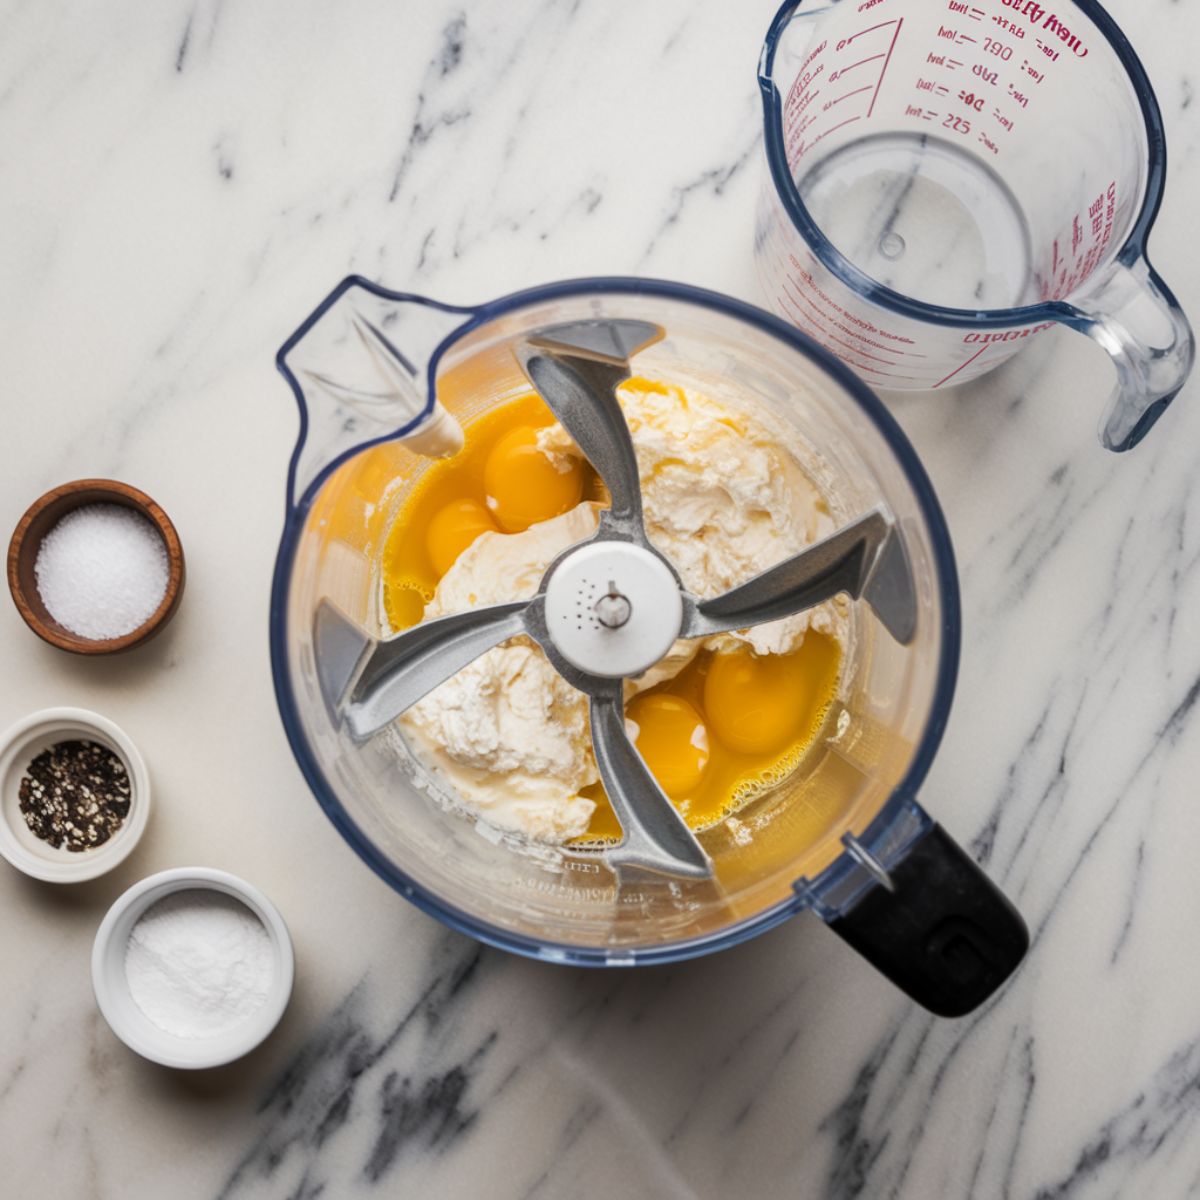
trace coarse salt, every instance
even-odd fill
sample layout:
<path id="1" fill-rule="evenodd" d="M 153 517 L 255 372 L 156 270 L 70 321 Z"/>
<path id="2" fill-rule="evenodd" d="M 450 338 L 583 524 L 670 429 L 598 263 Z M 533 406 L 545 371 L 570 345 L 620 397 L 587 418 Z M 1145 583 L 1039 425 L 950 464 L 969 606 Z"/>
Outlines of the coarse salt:
<path id="1" fill-rule="evenodd" d="M 36 588 L 51 617 L 76 636 L 96 640 L 120 637 L 139 628 L 155 612 L 167 591 L 169 566 L 165 542 L 153 524 L 138 512 L 119 504 L 99 503 L 76 508 L 60 519 L 42 540 L 35 563 Z"/>

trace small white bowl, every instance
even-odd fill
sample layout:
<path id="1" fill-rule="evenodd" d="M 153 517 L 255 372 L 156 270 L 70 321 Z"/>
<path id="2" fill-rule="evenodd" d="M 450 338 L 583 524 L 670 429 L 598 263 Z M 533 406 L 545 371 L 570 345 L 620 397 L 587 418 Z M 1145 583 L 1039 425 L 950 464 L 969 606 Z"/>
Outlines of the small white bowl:
<path id="1" fill-rule="evenodd" d="M 110 1028 L 127 1046 L 149 1060 L 172 1068 L 199 1069 L 221 1066 L 243 1056 L 264 1041 L 278 1023 L 290 999 L 294 975 L 294 954 L 288 929 L 280 913 L 261 891 L 230 873 L 210 868 L 173 868 L 145 878 L 124 892 L 107 912 L 97 932 L 92 953 L 92 980 L 97 1003 Z M 125 972 L 126 948 L 134 925 L 152 905 L 170 894 L 184 890 L 217 891 L 242 902 L 263 923 L 276 956 L 271 986 L 263 1005 L 231 1029 L 212 1035 L 187 1039 L 162 1030 L 148 1018 L 132 997 Z"/>
<path id="2" fill-rule="evenodd" d="M 93 879 L 116 867 L 132 852 L 144 832 L 150 809 L 150 780 L 145 764 L 133 742 L 115 723 L 96 713 L 80 708 L 62 707 L 42 710 L 22 719 L 0 736 L 0 854 L 19 870 L 37 879 L 57 883 L 74 883 Z M 130 810 L 120 828 L 105 843 L 93 849 L 70 851 L 65 846 L 56 848 L 31 832 L 19 807 L 19 782 L 35 756 L 59 742 L 74 739 L 92 741 L 104 746 L 120 757 L 127 771 L 131 787 Z"/>

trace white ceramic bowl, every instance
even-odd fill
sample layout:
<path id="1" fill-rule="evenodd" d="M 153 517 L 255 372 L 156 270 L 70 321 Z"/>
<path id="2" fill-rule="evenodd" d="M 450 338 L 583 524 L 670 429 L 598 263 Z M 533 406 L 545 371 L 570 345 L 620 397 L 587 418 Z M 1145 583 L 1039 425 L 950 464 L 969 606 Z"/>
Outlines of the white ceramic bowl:
<path id="1" fill-rule="evenodd" d="M 145 878 L 124 892 L 107 912 L 97 932 L 92 952 L 92 980 L 97 1003 L 110 1028 L 125 1044 L 145 1058 L 168 1067 L 194 1069 L 217 1067 L 239 1058 L 260 1044 L 273 1031 L 287 1006 L 293 986 L 294 958 L 290 935 L 281 914 L 262 892 L 230 873 L 212 868 L 173 868 Z M 133 927 L 147 909 L 166 896 L 183 890 L 218 891 L 243 903 L 263 923 L 276 956 L 271 986 L 263 1006 L 230 1029 L 205 1037 L 185 1038 L 162 1030 L 147 1017 L 132 997 L 125 972 L 126 947 Z"/>
<path id="2" fill-rule="evenodd" d="M 116 867 L 132 852 L 146 827 L 151 801 L 149 776 L 144 761 L 132 741 L 115 723 L 98 714 L 84 709 L 65 707 L 35 711 L 0 736 L 0 854 L 18 869 L 35 878 L 56 883 L 73 883 L 93 879 Z M 123 823 L 107 842 L 94 849 L 73 852 L 63 847 L 56 848 L 31 833 L 19 808 L 19 783 L 33 758 L 57 742 L 75 739 L 92 741 L 107 747 L 122 759 L 131 783 L 131 807 Z"/>

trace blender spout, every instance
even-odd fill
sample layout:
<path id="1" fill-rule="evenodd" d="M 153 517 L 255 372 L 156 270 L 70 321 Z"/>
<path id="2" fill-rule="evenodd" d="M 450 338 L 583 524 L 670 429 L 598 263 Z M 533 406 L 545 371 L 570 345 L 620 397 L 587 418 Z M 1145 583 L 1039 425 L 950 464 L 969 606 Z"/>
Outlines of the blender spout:
<path id="1" fill-rule="evenodd" d="M 365 447 L 381 441 L 397 439 L 415 453 L 432 458 L 454 455 L 463 445 L 463 433 L 456 419 L 436 400 L 435 383 L 439 358 L 473 315 L 475 310 L 440 304 L 424 297 L 387 291 L 357 276 L 342 281 L 277 353 L 277 366 L 291 386 L 301 412 L 300 435 L 293 455 L 289 481 L 289 503 L 294 506 L 339 463 Z"/>

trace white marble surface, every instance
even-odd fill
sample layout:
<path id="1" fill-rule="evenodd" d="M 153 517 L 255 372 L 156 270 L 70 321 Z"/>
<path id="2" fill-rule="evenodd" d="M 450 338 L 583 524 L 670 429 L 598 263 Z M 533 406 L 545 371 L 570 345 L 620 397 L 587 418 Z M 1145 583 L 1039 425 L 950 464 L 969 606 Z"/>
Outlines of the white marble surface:
<path id="1" fill-rule="evenodd" d="M 273 707 L 266 643 L 267 591 L 296 416 L 271 356 L 298 319 L 348 269 L 462 303 L 565 275 L 636 272 L 683 279 L 756 298 L 749 242 L 761 157 L 755 63 L 775 0 L 452 3 L 8 3 L 0 4 L 0 379 L 0 518 L 7 528 L 41 490 L 83 474 L 119 476 L 151 492 L 177 520 L 189 558 L 188 590 L 175 624 L 159 641 L 116 662 L 72 659 L 38 643 L 6 601 L 0 608 L 0 722 L 53 703 L 80 703 L 110 714 L 140 742 L 154 777 L 158 807 L 143 845 L 115 877 L 60 890 L 0 870 L 0 1158 L 5 1198 L 465 1196 L 1130 1198 L 1200 1196 L 1200 797 L 1200 488 L 1200 378 L 1139 450 L 1121 459 L 1100 451 L 1093 432 L 1111 368 L 1086 338 L 1059 333 L 965 391 L 903 399 L 894 409 L 927 461 L 956 537 L 965 595 L 965 662 L 951 726 L 923 798 L 1020 902 L 1035 937 L 1027 963 L 998 1001 L 963 1022 L 939 1022 L 914 1008 L 815 922 L 803 918 L 716 959 L 634 973 L 578 973 L 484 951 L 418 913 L 363 868 L 318 811 L 292 762 Z M 88 976 L 89 943 L 106 905 L 135 878 L 185 862 L 230 868 L 266 889 L 291 923 L 299 958 L 296 997 L 277 1035 L 242 1064 L 196 1077 L 159 1070 L 125 1051 L 95 1012 Z M 1189 223 L 1200 176 L 1191 56 L 1200 20 L 1193 4 L 1114 2 L 1156 85 L 1167 122 L 1172 176 L 1150 251 L 1186 308 L 1200 318 L 1200 245 Z"/>

